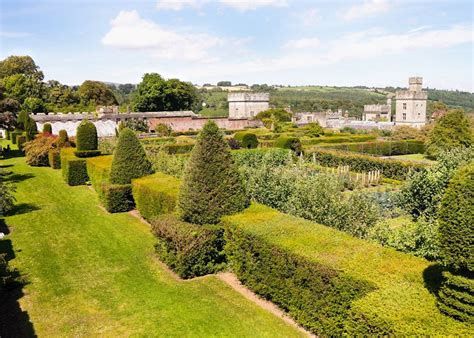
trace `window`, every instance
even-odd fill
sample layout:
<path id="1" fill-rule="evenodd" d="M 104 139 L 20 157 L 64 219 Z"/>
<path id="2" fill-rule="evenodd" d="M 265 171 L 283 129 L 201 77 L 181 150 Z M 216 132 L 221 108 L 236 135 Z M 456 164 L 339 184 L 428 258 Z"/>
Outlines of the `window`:
<path id="1" fill-rule="evenodd" d="M 405 103 L 403 103 L 403 109 L 406 110 L 407 108 L 407 104 Z"/>
<path id="2" fill-rule="evenodd" d="M 406 120 L 406 113 L 403 113 L 403 120 Z"/>

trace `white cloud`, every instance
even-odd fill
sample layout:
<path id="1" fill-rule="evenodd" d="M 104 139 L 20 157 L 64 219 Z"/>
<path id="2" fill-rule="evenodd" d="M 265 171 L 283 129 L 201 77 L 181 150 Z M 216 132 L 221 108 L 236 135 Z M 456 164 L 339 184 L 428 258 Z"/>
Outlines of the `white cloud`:
<path id="1" fill-rule="evenodd" d="M 219 0 L 219 3 L 232 8 L 242 11 L 254 10 L 261 7 L 284 7 L 288 5 L 287 0 Z"/>
<path id="2" fill-rule="evenodd" d="M 241 11 L 246 11 L 253 10 L 257 9 L 261 7 L 283 7 L 288 5 L 287 0 L 213 0 L 215 1 L 209 0 L 157 0 L 156 7 L 159 10 L 172 10 L 179 11 L 187 7 L 195 9 L 200 9 L 203 5 L 208 4 L 213 2 Z"/>
<path id="3" fill-rule="evenodd" d="M 5 31 L 0 31 L 0 37 L 7 38 L 22 38 L 31 36 L 32 34 L 27 32 L 23 32 Z"/>
<path id="4" fill-rule="evenodd" d="M 375 15 L 379 13 L 387 12 L 391 7 L 391 5 L 388 0 L 364 0 L 363 3 L 358 4 L 350 7 L 344 10 L 342 14 L 343 19 L 349 21 L 357 19 L 363 19 Z"/>
<path id="5" fill-rule="evenodd" d="M 215 47 L 222 45 L 224 41 L 220 38 L 204 34 L 180 32 L 165 28 L 152 21 L 141 18 L 136 10 L 131 11 L 121 11 L 116 18 L 111 21 L 111 28 L 102 39 L 103 45 L 124 49 L 146 50 L 150 52 L 152 56 L 162 59 L 208 61 L 213 59 L 209 57 L 209 50 Z"/>
<path id="6" fill-rule="evenodd" d="M 284 49 L 305 49 L 316 48 L 320 46 L 320 40 L 317 38 L 300 38 L 302 39 L 291 40 L 285 43 L 283 46 Z"/>
<path id="7" fill-rule="evenodd" d="M 186 7 L 190 7 L 196 9 L 200 8 L 204 4 L 208 2 L 208 0 L 158 0 L 156 4 L 156 8 L 159 10 L 173 10 L 177 11 L 181 10 Z"/>
<path id="8" fill-rule="evenodd" d="M 304 26 L 312 26 L 316 24 L 321 20 L 321 16 L 318 9 L 316 8 L 311 8 L 298 15 L 299 18 Z"/>

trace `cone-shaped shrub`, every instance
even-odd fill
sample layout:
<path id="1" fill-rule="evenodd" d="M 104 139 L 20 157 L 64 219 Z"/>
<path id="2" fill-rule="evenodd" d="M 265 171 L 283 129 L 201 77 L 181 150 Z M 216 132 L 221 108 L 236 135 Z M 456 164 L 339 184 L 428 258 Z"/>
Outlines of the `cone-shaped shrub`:
<path id="1" fill-rule="evenodd" d="M 47 123 L 43 125 L 43 133 L 47 133 L 52 134 L 52 125 L 49 123 Z"/>
<path id="2" fill-rule="evenodd" d="M 218 127 L 214 122 L 208 121 L 200 133 L 197 142 L 194 147 L 187 165 L 182 186 L 179 193 L 178 210 L 182 220 L 197 224 L 217 224 L 222 216 L 231 214 L 241 211 L 249 205 L 249 200 L 246 196 L 243 183 L 236 166 L 233 161 L 228 145 Z"/>
<path id="3" fill-rule="evenodd" d="M 114 155 L 110 175 L 110 182 L 114 184 L 130 184 L 132 179 L 141 177 L 153 173 L 152 164 L 148 159 L 144 150 L 141 144 L 133 131 L 125 127 L 120 133 Z"/>
<path id="4" fill-rule="evenodd" d="M 27 141 L 29 141 L 33 140 L 38 132 L 37 126 L 35 120 L 29 116 L 27 116 L 24 126 L 25 128 L 26 137 Z"/>
<path id="5" fill-rule="evenodd" d="M 77 151 L 86 151 L 97 150 L 98 145 L 97 132 L 95 125 L 91 121 L 83 120 L 79 125 L 77 129 L 76 135 Z"/>
<path id="6" fill-rule="evenodd" d="M 467 166 L 460 169 L 450 182 L 441 202 L 439 214 L 440 225 L 439 229 L 440 235 L 440 247 L 444 262 L 450 271 L 445 273 L 443 283 L 439 293 L 439 309 L 449 315 L 463 321 L 474 322 L 474 279 L 474 210 L 473 206 L 474 196 L 474 162 Z"/>
<path id="7" fill-rule="evenodd" d="M 69 141 L 68 135 L 66 130 L 63 129 L 59 131 L 59 137 L 57 142 L 58 148 L 62 147 L 67 146 L 67 145 Z"/>

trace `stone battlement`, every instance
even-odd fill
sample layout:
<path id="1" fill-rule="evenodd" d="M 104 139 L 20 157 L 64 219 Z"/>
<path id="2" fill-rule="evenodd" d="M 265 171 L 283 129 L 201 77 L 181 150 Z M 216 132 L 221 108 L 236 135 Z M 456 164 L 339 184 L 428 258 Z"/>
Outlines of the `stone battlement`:
<path id="1" fill-rule="evenodd" d="M 228 102 L 268 102 L 269 100 L 269 93 L 229 93 L 228 96 Z"/>

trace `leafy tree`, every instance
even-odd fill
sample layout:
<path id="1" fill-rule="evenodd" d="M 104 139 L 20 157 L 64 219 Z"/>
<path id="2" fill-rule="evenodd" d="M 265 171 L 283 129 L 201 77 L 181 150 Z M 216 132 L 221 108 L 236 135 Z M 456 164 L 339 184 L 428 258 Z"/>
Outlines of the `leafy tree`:
<path id="1" fill-rule="evenodd" d="M 23 74 L 14 74 L 1 79 L 2 84 L 4 88 L 4 94 L 6 97 L 14 99 L 21 103 L 28 97 L 34 97 L 39 98 L 43 97 L 44 93 L 44 88 L 43 83 L 36 78 L 27 76 Z"/>
<path id="2" fill-rule="evenodd" d="M 238 212 L 249 206 L 249 200 L 245 193 L 244 185 L 237 167 L 234 163 L 228 146 L 223 136 L 215 122 L 209 121 L 205 125 L 199 135 L 190 157 L 179 194 L 178 203 L 179 214 L 182 220 L 197 224 L 217 224 L 222 216 Z"/>
<path id="3" fill-rule="evenodd" d="M 83 120 L 79 125 L 77 129 L 76 137 L 77 149 L 79 151 L 92 151 L 97 150 L 98 144 L 97 130 L 95 126 L 91 121 L 87 120 Z"/>
<path id="4" fill-rule="evenodd" d="M 84 104 L 101 105 L 116 105 L 117 101 L 111 89 L 105 84 L 101 82 L 97 81 L 85 80 L 81 85 L 78 90 L 81 99 Z"/>
<path id="5" fill-rule="evenodd" d="M 110 173 L 110 182 L 116 184 L 130 184 L 132 179 L 133 179 L 148 175 L 153 173 L 152 165 L 147 156 L 140 142 L 133 131 L 128 128 L 124 128 L 120 133 L 115 151 L 114 152 L 112 165 Z"/>
<path id="6" fill-rule="evenodd" d="M 128 120 L 124 122 L 122 122 L 120 123 L 119 128 L 119 132 L 124 128 L 128 128 L 134 131 L 143 132 L 148 132 L 148 125 L 146 121 L 142 120 Z"/>
<path id="7" fill-rule="evenodd" d="M 198 101 L 197 92 L 193 85 L 176 79 L 165 80 L 158 73 L 148 73 L 143 76 L 142 82 L 138 85 L 134 103 L 135 110 L 140 111 L 174 111 L 192 109 Z"/>
<path id="8" fill-rule="evenodd" d="M 17 74 L 22 74 L 33 77 L 41 82 L 43 80 L 44 76 L 42 72 L 30 56 L 10 56 L 0 62 L 0 78 L 5 78 L 5 77 Z"/>
<path id="9" fill-rule="evenodd" d="M 8 112 L 17 113 L 20 109 L 20 103 L 15 99 L 10 98 L 6 98 L 0 101 L 0 112 Z"/>
<path id="10" fill-rule="evenodd" d="M 429 157 L 434 158 L 438 157 L 442 151 L 449 150 L 458 147 L 468 147 L 472 145 L 473 141 L 473 132 L 468 119 L 462 110 L 452 110 L 438 120 L 429 135 L 426 145 L 426 152 Z"/>
<path id="11" fill-rule="evenodd" d="M 11 131 L 15 129 L 16 125 L 16 116 L 14 113 L 8 112 L 4 112 L 0 113 L 0 128 L 2 128 Z"/>
<path id="12" fill-rule="evenodd" d="M 255 118 L 258 120 L 263 121 L 263 119 L 276 119 L 276 121 L 281 122 L 287 122 L 291 121 L 291 114 L 286 111 L 286 110 L 279 108 L 272 108 L 265 111 L 263 111 L 257 114 Z"/>
<path id="13" fill-rule="evenodd" d="M 232 85 L 231 81 L 219 81 L 217 84 L 217 86 L 232 86 Z"/>
<path id="14" fill-rule="evenodd" d="M 309 136 L 310 137 L 319 137 L 320 135 L 324 135 L 324 129 L 320 126 L 319 122 L 311 122 L 313 123 L 309 123 L 306 127 L 306 130 L 305 135 Z"/>
<path id="15" fill-rule="evenodd" d="M 44 103 L 41 99 L 33 97 L 29 97 L 27 98 L 26 98 L 22 106 L 22 109 L 29 112 L 38 113 L 47 112 L 47 109 Z"/>

